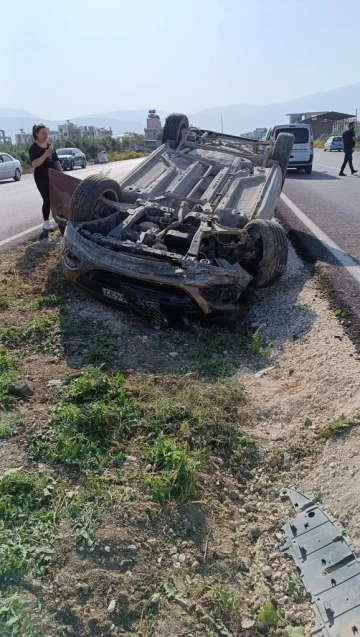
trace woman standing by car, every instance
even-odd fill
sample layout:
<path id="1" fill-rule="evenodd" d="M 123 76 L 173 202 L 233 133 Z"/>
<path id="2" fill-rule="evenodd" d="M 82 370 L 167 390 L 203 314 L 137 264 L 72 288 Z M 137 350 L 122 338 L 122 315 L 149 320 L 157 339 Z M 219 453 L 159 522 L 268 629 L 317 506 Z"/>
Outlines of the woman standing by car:
<path id="1" fill-rule="evenodd" d="M 42 210 L 43 218 L 43 230 L 50 231 L 54 229 L 52 224 L 49 219 L 50 215 L 50 200 L 49 177 L 48 170 L 50 168 L 58 170 L 62 172 L 62 168 L 56 152 L 48 142 L 48 130 L 44 124 L 39 124 L 33 126 L 32 133 L 34 142 L 29 149 L 29 156 L 31 163 L 34 168 L 34 180 L 43 200 Z"/>

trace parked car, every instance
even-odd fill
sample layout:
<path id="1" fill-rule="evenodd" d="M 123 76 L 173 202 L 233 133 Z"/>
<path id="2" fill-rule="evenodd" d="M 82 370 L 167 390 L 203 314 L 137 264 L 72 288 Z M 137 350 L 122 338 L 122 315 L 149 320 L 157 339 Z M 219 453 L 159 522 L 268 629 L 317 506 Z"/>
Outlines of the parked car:
<path id="1" fill-rule="evenodd" d="M 170 316 L 197 317 L 202 314 L 224 314 L 239 311 L 241 295 L 249 284 L 262 287 L 272 284 L 282 276 L 287 264 L 288 245 L 285 231 L 273 218 L 276 203 L 281 193 L 294 140 L 293 134 L 279 134 L 275 142 L 262 142 L 191 127 L 185 115 L 173 114 L 167 118 L 163 132 L 163 144 L 137 166 L 121 183 L 104 176 L 92 175 L 82 181 L 54 170 L 49 170 L 51 206 L 54 219 L 65 228 L 62 258 L 63 270 L 69 279 L 102 300 L 149 315 L 157 321 L 167 322 Z"/>
<path id="2" fill-rule="evenodd" d="M 22 174 L 22 169 L 20 161 L 19 161 L 7 153 L 0 153 L 0 180 L 8 179 L 12 178 L 16 181 L 20 181 Z"/>
<path id="3" fill-rule="evenodd" d="M 63 170 L 73 170 L 75 166 L 79 166 L 82 168 L 86 168 L 86 157 L 84 153 L 80 150 L 76 148 L 62 148 L 56 150 L 60 162 L 62 166 Z"/>
<path id="4" fill-rule="evenodd" d="M 324 145 L 324 152 L 328 151 L 330 152 L 334 151 L 343 152 L 344 150 L 344 146 L 342 136 L 330 136 Z"/>
<path id="5" fill-rule="evenodd" d="M 265 138 L 270 141 L 275 141 L 280 133 L 286 133 L 294 135 L 294 143 L 293 148 L 289 162 L 289 168 L 295 168 L 298 170 L 304 169 L 306 174 L 311 174 L 313 161 L 313 136 L 311 126 L 308 124 L 295 123 L 297 124 L 274 125 L 270 128 Z"/>

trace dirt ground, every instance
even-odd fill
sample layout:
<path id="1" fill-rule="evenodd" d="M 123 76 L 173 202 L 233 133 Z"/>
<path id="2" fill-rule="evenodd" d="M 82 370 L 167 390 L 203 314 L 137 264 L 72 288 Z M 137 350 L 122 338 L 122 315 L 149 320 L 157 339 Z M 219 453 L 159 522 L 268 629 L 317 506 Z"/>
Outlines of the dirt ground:
<path id="1" fill-rule="evenodd" d="M 0 424 L 0 532 L 0 633 L 11 637 L 136 635 L 143 637 L 293 635 L 310 635 L 314 616 L 293 564 L 280 557 L 281 528 L 293 513 L 279 498 L 280 489 L 294 484 L 321 500 L 325 508 L 343 522 L 356 547 L 360 549 L 359 446 L 357 420 L 360 398 L 359 359 L 344 331 L 341 310 L 331 311 L 320 281 L 312 276 L 291 247 L 287 273 L 274 288 L 251 293 L 244 303 L 244 313 L 235 326 L 208 325 L 163 329 L 91 299 L 64 281 L 59 265 L 59 237 L 44 243 L 33 243 L 2 255 L 0 262 L 0 371 L 33 384 L 33 395 L 16 400 L 9 391 L 10 375 L 0 387 L 3 409 Z"/>

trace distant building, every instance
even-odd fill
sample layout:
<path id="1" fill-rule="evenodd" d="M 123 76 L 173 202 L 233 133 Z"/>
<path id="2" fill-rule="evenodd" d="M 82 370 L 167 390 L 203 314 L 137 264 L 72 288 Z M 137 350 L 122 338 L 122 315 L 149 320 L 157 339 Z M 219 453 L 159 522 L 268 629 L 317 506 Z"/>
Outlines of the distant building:
<path id="1" fill-rule="evenodd" d="M 254 131 L 242 134 L 241 136 L 249 138 L 257 141 L 262 139 L 266 134 L 267 132 L 267 128 L 256 128 Z"/>
<path id="2" fill-rule="evenodd" d="M 48 133 L 48 137 L 50 141 L 54 141 L 54 142 L 59 140 L 60 138 L 60 132 L 58 131 L 53 131 L 49 130 Z"/>
<path id="3" fill-rule="evenodd" d="M 318 112 L 299 114 L 288 114 L 291 123 L 303 123 L 310 124 L 312 129 L 314 139 L 318 139 L 323 135 L 329 135 L 342 133 L 347 127 L 349 122 L 355 119 L 355 115 L 331 111 Z M 307 114 L 307 118 L 303 116 Z M 300 117 L 301 115 L 301 119 L 297 119 Z"/>
<path id="4" fill-rule="evenodd" d="M 289 123 L 293 124 L 296 123 L 300 123 L 303 121 L 313 117 L 316 116 L 320 115 L 324 113 L 324 111 L 320 111 L 322 112 L 312 112 L 294 113 L 290 113 L 285 115 L 290 118 L 289 119 Z"/>
<path id="5" fill-rule="evenodd" d="M 107 129 L 103 127 L 87 126 L 78 126 L 74 124 L 67 120 L 67 124 L 60 125 L 58 126 L 59 130 L 59 137 L 66 139 L 77 137 L 86 138 L 99 139 L 107 137 L 112 137 L 113 133 L 111 128 Z"/>
<path id="6" fill-rule="evenodd" d="M 3 145 L 12 145 L 12 140 L 10 136 L 6 136 L 5 131 L 5 130 L 0 129 L 0 144 Z"/>
<path id="7" fill-rule="evenodd" d="M 33 139 L 31 134 L 29 133 L 25 133 L 23 129 L 20 129 L 20 133 L 15 134 L 15 145 L 32 143 Z"/>
<path id="8" fill-rule="evenodd" d="M 144 142 L 145 148 L 149 150 L 153 150 L 160 146 L 162 141 L 158 139 L 161 129 L 161 123 L 159 115 L 156 114 L 156 110 L 149 110 L 148 116 L 146 122 L 146 127 L 144 130 L 145 135 Z"/>

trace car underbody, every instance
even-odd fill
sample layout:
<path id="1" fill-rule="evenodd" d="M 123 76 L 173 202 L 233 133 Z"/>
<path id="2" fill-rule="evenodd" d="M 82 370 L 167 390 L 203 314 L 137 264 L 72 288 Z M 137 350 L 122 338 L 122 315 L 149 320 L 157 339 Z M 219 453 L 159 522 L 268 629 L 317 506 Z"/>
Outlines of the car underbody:
<path id="1" fill-rule="evenodd" d="M 64 227 L 63 268 L 67 277 L 104 300 L 129 307 L 165 320 L 170 315 L 195 315 L 234 311 L 239 308 L 241 295 L 251 283 L 261 286 L 269 285 L 281 276 L 286 266 L 287 242 L 283 229 L 272 219 L 285 176 L 293 141 L 292 135 L 280 134 L 274 145 L 189 127 L 187 117 L 175 114 L 167 118 L 163 134 L 163 144 L 132 171 L 120 184 L 110 178 L 94 175 L 82 181 L 51 171 L 50 184 L 53 216 Z"/>

